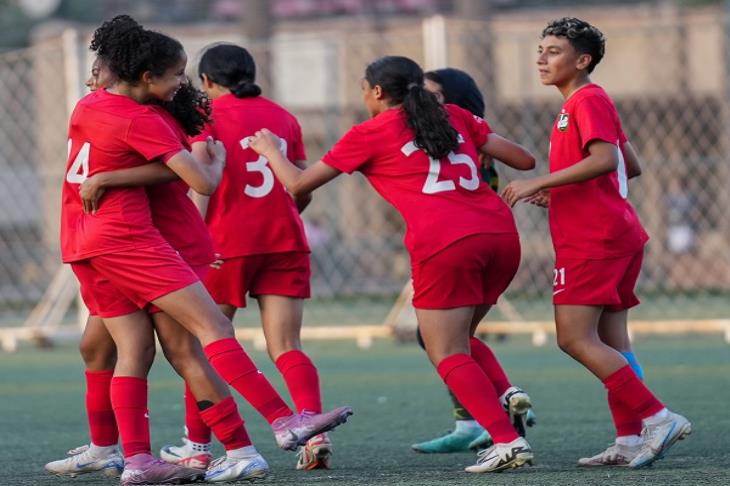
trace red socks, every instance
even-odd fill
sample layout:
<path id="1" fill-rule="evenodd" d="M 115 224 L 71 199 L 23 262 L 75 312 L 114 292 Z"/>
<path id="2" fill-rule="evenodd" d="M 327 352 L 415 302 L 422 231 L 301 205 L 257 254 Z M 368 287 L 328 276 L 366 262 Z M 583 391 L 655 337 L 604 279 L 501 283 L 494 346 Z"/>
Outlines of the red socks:
<path id="1" fill-rule="evenodd" d="M 502 406 L 499 402 L 498 396 L 492 383 L 480 366 L 471 356 L 464 354 L 455 354 L 447 357 L 438 364 L 437 370 L 442 379 L 460 402 L 469 412 L 491 435 L 495 443 L 508 443 L 519 438 Z"/>
<path id="2" fill-rule="evenodd" d="M 225 450 L 231 450 L 252 445 L 251 441 L 247 433 L 233 397 L 229 396 L 216 404 L 200 412 L 200 416 L 213 431 L 216 437 L 224 446 Z M 187 437 L 195 442 L 199 442 L 193 439 L 189 432 Z"/>
<path id="3" fill-rule="evenodd" d="M 86 406 L 89 428 L 89 432 L 91 443 L 101 447 L 116 445 L 118 440 L 118 430 L 110 395 L 110 387 L 113 375 L 113 370 L 97 371 L 86 370 L 85 374 L 86 378 Z"/>
<path id="4" fill-rule="evenodd" d="M 151 450 L 150 443 L 149 418 L 147 406 L 148 402 L 148 395 L 147 380 L 142 378 L 123 376 L 116 376 L 111 379 L 111 402 L 119 429 L 124 457 L 127 458 L 142 453 L 149 454 Z"/>
<path id="5" fill-rule="evenodd" d="M 280 417 L 292 415 L 291 410 L 245 352 L 238 341 L 234 338 L 226 338 L 213 342 L 205 347 L 204 351 L 210 363 L 224 380 L 235 389 L 270 423 Z"/>
<path id="6" fill-rule="evenodd" d="M 322 412 L 320 388 L 319 380 L 317 370 L 309 357 L 301 351 L 297 350 L 292 350 L 279 356 L 275 363 L 282 375 L 285 381 L 290 394 L 298 412 L 306 410 L 318 413 Z"/>
<path id="7" fill-rule="evenodd" d="M 490 348 L 484 342 L 474 337 L 470 337 L 470 344 L 471 356 L 483 370 L 493 384 L 498 397 L 502 395 L 507 389 L 512 386 L 504 370 L 496 357 Z"/>
<path id="8" fill-rule="evenodd" d="M 187 430 L 187 435 L 188 439 L 194 442 L 203 444 L 211 442 L 211 430 L 201 416 L 201 413 L 198 408 L 197 402 L 187 383 L 186 383 L 184 392 L 185 414 L 185 423 Z"/>
<path id="9" fill-rule="evenodd" d="M 659 412 L 665 407 L 662 404 L 641 381 L 629 365 L 626 365 L 608 376 L 603 382 L 605 387 L 608 391 L 610 397 L 620 402 L 631 411 L 634 415 L 642 419 L 646 418 Z"/>
<path id="10" fill-rule="evenodd" d="M 608 396 L 608 404 L 616 430 L 616 437 L 635 435 L 640 435 L 642 430 L 642 423 L 641 418 L 622 402 L 617 397 L 615 393 L 609 391 Z"/>

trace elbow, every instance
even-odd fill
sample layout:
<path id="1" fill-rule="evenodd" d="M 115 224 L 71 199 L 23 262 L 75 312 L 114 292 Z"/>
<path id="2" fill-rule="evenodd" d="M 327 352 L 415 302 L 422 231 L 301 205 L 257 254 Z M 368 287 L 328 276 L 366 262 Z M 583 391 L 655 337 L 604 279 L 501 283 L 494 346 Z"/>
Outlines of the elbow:
<path id="1" fill-rule="evenodd" d="M 298 184 L 290 184 L 286 186 L 288 191 L 294 198 L 298 199 L 306 199 L 310 192 Z M 311 200 L 311 195 L 309 197 Z"/>
<path id="2" fill-rule="evenodd" d="M 533 155 L 529 153 L 527 153 L 522 167 L 520 168 L 523 170 L 531 170 L 535 168 L 536 166 L 536 161 Z"/>
<path id="3" fill-rule="evenodd" d="M 210 196 L 214 193 L 218 186 L 218 182 L 210 179 L 206 179 L 198 182 L 195 186 L 190 187 L 197 193 L 204 196 Z"/>
<path id="4" fill-rule="evenodd" d="M 630 167 L 627 172 L 627 177 L 630 178 L 634 178 L 639 176 L 643 173 L 640 167 Z"/>

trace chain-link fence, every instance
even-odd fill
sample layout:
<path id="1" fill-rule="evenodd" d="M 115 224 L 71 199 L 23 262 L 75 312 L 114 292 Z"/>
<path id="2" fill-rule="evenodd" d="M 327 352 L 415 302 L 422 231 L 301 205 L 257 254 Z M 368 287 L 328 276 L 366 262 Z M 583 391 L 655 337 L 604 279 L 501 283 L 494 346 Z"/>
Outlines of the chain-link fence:
<path id="1" fill-rule="evenodd" d="M 643 176 L 630 182 L 630 196 L 651 236 L 638 289 L 645 303 L 634 314 L 650 319 L 727 317 L 730 313 L 730 190 L 730 127 L 730 89 L 727 84 L 728 26 L 718 15 L 669 15 L 658 19 L 650 12 L 643 16 L 632 15 L 630 25 L 607 14 L 593 22 L 604 28 L 608 41 L 606 58 L 597 69 L 593 80 L 605 86 L 618 105 L 625 131 L 643 158 Z M 279 31 L 269 43 L 249 46 L 257 58 L 265 93 L 293 111 L 302 123 L 309 160 L 317 160 L 348 128 L 366 117 L 360 98 L 360 82 L 366 65 L 383 54 L 410 56 L 429 69 L 449 65 L 467 70 L 476 78 L 487 99 L 487 119 L 497 132 L 526 146 L 538 157 L 538 172 L 546 171 L 549 130 L 563 100 L 555 89 L 538 85 L 534 54 L 544 19 L 499 18 L 488 23 L 435 17 L 427 19 L 400 18 L 391 22 L 357 19 L 330 21 L 324 34 L 320 28 Z M 89 65 L 82 34 L 76 49 L 63 48 L 62 41 L 0 56 L 0 202 L 0 268 L 5 275 L 0 283 L 0 311 L 5 318 L 22 316 L 36 303 L 57 267 L 57 205 L 64 158 L 69 82 L 78 84 Z M 404 226 L 400 216 L 380 199 L 361 176 L 343 176 L 318 191 L 304 216 L 312 250 L 314 298 L 307 305 L 307 322 L 323 324 L 380 323 L 409 277 L 409 261 L 401 243 Z M 523 243 L 523 264 L 506 297 L 525 319 L 549 320 L 553 253 L 544 209 L 519 204 L 515 211 Z M 198 49 L 215 40 L 245 41 L 231 26 L 224 29 L 162 29 L 181 39 L 188 50 L 192 73 Z M 521 175 L 501 167 L 502 184 Z M 255 312 L 247 312 L 243 320 L 256 321 Z"/>

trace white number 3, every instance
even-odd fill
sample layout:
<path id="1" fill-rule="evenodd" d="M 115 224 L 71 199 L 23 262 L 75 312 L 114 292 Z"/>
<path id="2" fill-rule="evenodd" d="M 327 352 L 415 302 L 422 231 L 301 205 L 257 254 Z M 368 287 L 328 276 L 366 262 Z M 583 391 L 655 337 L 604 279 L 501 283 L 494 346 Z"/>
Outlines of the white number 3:
<path id="1" fill-rule="evenodd" d="M 260 186 L 254 186 L 247 184 L 244 189 L 244 193 L 249 197 L 258 198 L 264 197 L 270 193 L 274 186 L 274 174 L 268 166 L 268 159 L 260 155 L 256 161 L 246 163 L 246 170 L 250 172 L 257 172 L 261 173 L 263 180 Z M 240 146 L 244 149 L 249 149 L 250 137 L 246 137 L 240 141 Z M 285 139 L 280 138 L 280 149 L 285 155 L 287 151 L 287 143 Z"/>
<path id="2" fill-rule="evenodd" d="M 89 142 L 85 142 L 76 156 L 66 175 L 66 181 L 73 184 L 80 184 L 84 182 L 88 176 L 89 172 L 89 162 L 90 144 Z M 68 139 L 68 156 L 70 156 L 72 149 L 72 140 Z"/>

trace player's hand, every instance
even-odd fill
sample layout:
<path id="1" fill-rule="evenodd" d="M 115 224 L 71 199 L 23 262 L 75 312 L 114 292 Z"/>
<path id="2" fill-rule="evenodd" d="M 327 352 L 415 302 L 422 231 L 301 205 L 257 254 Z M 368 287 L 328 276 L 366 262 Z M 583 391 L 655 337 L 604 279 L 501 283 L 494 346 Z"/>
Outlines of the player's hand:
<path id="1" fill-rule="evenodd" d="M 99 205 L 99 201 L 105 192 L 105 188 L 102 183 L 102 174 L 100 173 L 86 178 L 80 185 L 79 192 L 82 201 L 84 213 L 90 214 L 95 214 Z"/>
<path id="2" fill-rule="evenodd" d="M 509 205 L 512 207 L 520 200 L 534 195 L 542 189 L 540 182 L 535 179 L 523 179 L 521 180 L 516 180 L 509 183 L 502 191 L 501 196 L 505 201 Z"/>
<path id="3" fill-rule="evenodd" d="M 217 253 L 214 254 L 215 258 L 215 259 L 209 266 L 214 269 L 220 269 L 224 262 L 225 261 L 221 258 L 221 254 Z"/>
<path id="4" fill-rule="evenodd" d="M 254 135 L 249 138 L 249 147 L 264 157 L 269 158 L 278 152 L 281 144 L 280 139 L 265 127 L 264 129 L 257 131 Z"/>
<path id="5" fill-rule="evenodd" d="M 206 140 L 206 149 L 211 160 L 216 160 L 221 162 L 219 163 L 225 164 L 226 158 L 226 150 L 223 144 L 220 140 L 215 140 L 209 136 Z"/>
<path id="6" fill-rule="evenodd" d="M 549 190 L 542 189 L 538 192 L 532 196 L 525 198 L 525 202 L 541 207 L 545 208 L 549 207 L 550 199 L 550 194 Z"/>

